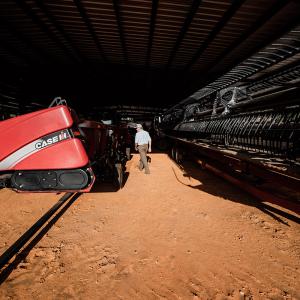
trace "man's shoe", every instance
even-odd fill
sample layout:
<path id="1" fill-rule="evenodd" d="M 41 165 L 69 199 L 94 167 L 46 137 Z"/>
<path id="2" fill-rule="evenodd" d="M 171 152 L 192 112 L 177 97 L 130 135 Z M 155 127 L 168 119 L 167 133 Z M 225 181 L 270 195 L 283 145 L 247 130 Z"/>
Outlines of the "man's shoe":
<path id="1" fill-rule="evenodd" d="M 150 174 L 150 171 L 145 171 L 145 174 Z"/>

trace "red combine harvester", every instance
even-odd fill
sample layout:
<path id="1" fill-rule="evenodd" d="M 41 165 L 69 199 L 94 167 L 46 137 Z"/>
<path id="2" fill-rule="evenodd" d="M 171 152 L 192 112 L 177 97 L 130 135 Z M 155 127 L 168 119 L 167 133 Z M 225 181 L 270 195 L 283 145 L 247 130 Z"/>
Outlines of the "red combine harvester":
<path id="1" fill-rule="evenodd" d="M 98 122 L 90 121 L 80 122 L 74 111 L 65 105 L 60 105 L 20 116 L 0 122 L 0 188 L 6 187 L 11 188 L 19 192 L 52 192 L 73 191 L 89 192 L 95 181 L 95 175 L 100 176 L 109 174 L 117 182 L 118 187 L 122 187 L 123 175 L 126 158 L 124 145 L 127 135 L 127 128 L 103 124 Z"/>

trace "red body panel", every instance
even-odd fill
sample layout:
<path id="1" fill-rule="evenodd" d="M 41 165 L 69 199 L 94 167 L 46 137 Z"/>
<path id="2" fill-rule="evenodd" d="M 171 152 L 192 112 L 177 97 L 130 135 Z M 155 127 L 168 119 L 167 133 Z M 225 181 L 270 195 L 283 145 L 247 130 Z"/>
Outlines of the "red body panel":
<path id="1" fill-rule="evenodd" d="M 41 137 L 56 131 L 72 127 L 73 121 L 69 110 L 66 106 L 62 106 L 53 107 L 35 112 L 20 116 L 0 122 L 0 161 L 4 158 L 25 145 Z"/>
<path id="2" fill-rule="evenodd" d="M 80 140 L 78 139 L 69 139 L 45 148 L 29 156 L 18 163 L 11 170 L 40 170 L 63 169 L 74 169 L 83 167 L 87 165 L 89 161 L 88 157 L 84 148 Z"/>

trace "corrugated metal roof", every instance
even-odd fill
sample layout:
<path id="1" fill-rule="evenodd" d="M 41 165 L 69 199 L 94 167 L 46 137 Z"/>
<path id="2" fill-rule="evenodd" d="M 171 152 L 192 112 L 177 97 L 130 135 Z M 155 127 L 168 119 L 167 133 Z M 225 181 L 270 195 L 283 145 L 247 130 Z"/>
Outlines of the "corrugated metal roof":
<path id="1" fill-rule="evenodd" d="M 190 0 L 111 0 L 53 0 L 49 1 L 35 0 L 2 0 L 0 4 L 0 60 L 15 67 L 29 70 L 36 67 L 47 69 L 48 66 L 69 66 L 73 68 L 84 66 L 86 73 L 78 76 L 100 77 L 99 86 L 103 85 L 103 78 L 106 78 L 106 83 L 112 87 L 122 85 L 122 99 L 118 99 L 115 103 L 122 101 L 130 104 L 138 101 L 141 91 L 149 101 L 156 102 L 160 107 L 177 102 L 183 96 L 224 74 L 297 25 L 300 15 L 300 2 L 281 0 L 240 0 L 236 1 Z M 283 47 L 274 44 L 272 49 L 268 47 L 268 53 L 259 52 L 260 55 L 243 65 L 244 72 L 251 67 L 255 69 L 255 65 L 263 66 L 264 72 L 275 71 L 272 60 L 282 57 L 281 64 L 288 64 L 298 60 L 293 43 L 288 45 L 280 39 L 280 43 L 285 43 Z M 139 93 L 132 95 L 131 90 L 138 84 Z M 299 33 L 295 31 L 293 36 L 298 44 Z M 106 76 L 109 67 L 111 74 Z"/>

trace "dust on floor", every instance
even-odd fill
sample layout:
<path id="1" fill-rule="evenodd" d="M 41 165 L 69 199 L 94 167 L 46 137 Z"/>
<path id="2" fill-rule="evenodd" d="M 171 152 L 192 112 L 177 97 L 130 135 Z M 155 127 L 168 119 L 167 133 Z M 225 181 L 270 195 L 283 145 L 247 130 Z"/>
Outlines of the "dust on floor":
<path id="1" fill-rule="evenodd" d="M 137 169 L 138 156 L 134 155 L 132 160 L 127 163 L 128 178 L 123 189 L 115 192 L 109 184 L 100 184 L 90 193 L 82 195 L 75 201 L 10 274 L 0 286 L 0 299 L 202 299 L 300 299 L 300 262 L 299 223 L 292 213 L 279 214 L 266 206 L 259 206 L 252 197 L 220 179 L 190 163 L 185 163 L 181 169 L 164 154 L 151 154 L 151 174 L 147 175 Z M 59 199 L 62 195 L 50 194 L 18 194 L 5 189 L 0 192 L 0 251 L 3 252 Z"/>

